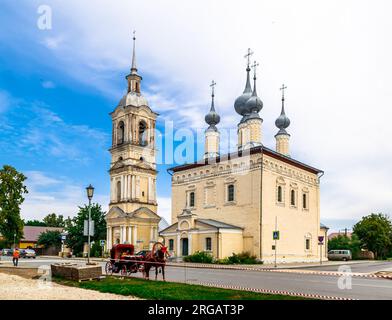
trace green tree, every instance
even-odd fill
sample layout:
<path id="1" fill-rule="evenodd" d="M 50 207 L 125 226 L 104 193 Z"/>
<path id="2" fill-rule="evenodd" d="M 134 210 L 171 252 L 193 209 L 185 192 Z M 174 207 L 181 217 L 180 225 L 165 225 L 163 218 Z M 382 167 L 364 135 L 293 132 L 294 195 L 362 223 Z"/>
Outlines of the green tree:
<path id="1" fill-rule="evenodd" d="M 351 238 L 344 235 L 339 235 L 335 237 L 328 241 L 328 250 L 351 250 L 353 259 L 357 259 L 361 250 L 361 244 L 356 234 L 352 234 Z"/>
<path id="2" fill-rule="evenodd" d="M 28 226 L 38 226 L 47 227 L 46 223 L 43 222 L 38 220 L 29 220 L 23 223 L 25 224 L 23 225 Z"/>
<path id="3" fill-rule="evenodd" d="M 83 247 L 87 240 L 87 236 L 83 236 L 84 224 L 84 220 L 88 220 L 88 204 L 83 207 L 79 207 L 79 212 L 74 218 L 66 220 L 65 230 L 68 232 L 67 238 L 65 242 L 68 247 L 72 248 L 73 253 L 76 255 L 80 255 L 83 251 Z M 103 212 L 101 206 L 98 204 L 92 204 L 91 209 L 91 219 L 94 220 L 95 224 L 94 236 L 91 236 L 91 241 L 100 242 L 98 241 L 106 239 L 106 229 L 105 212 Z"/>
<path id="4" fill-rule="evenodd" d="M 376 259 L 381 259 L 385 257 L 392 248 L 392 224 L 388 216 L 381 214 L 382 213 L 376 214 L 372 213 L 372 214 L 364 217 L 354 226 L 353 231 L 358 237 L 361 243 L 361 245 L 374 253 Z"/>
<path id="5" fill-rule="evenodd" d="M 45 232 L 40 234 L 37 243 L 39 245 L 43 245 L 45 248 L 52 247 L 60 248 L 61 246 L 61 235 L 60 231 L 47 231 Z"/>
<path id="6" fill-rule="evenodd" d="M 55 213 L 50 213 L 52 214 L 48 214 L 43 220 L 43 221 L 47 227 L 65 227 L 65 223 L 63 215 L 59 215 L 58 217 Z"/>
<path id="7" fill-rule="evenodd" d="M 28 193 L 27 189 L 23 182 L 28 178 L 11 166 L 5 164 L 0 171 L 0 232 L 8 244 L 12 244 L 14 241 L 14 234 L 16 234 L 15 239 L 18 243 L 23 236 L 23 221 L 20 215 L 20 207 L 24 200 L 24 194 Z"/>

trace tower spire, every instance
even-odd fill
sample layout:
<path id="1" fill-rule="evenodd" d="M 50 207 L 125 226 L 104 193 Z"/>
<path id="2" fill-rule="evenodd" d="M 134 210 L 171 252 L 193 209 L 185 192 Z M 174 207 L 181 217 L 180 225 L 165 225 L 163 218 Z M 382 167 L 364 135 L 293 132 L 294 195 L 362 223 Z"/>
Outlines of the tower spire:
<path id="1" fill-rule="evenodd" d="M 131 74 L 137 74 L 136 59 L 136 32 L 134 29 L 133 34 L 133 50 L 132 61 Z"/>
<path id="2" fill-rule="evenodd" d="M 290 123 L 290 119 L 286 116 L 285 112 L 285 108 L 284 104 L 285 100 L 285 90 L 288 87 L 283 84 L 281 88 L 280 89 L 282 92 L 282 102 L 281 113 L 280 115 L 275 122 L 276 127 L 280 130 L 278 132 L 275 136 L 276 140 L 276 151 L 284 155 L 289 156 L 289 142 L 290 136 L 287 132 L 286 129 L 289 127 Z"/>
<path id="3" fill-rule="evenodd" d="M 210 111 L 213 112 L 215 112 L 214 101 L 215 94 L 215 90 L 216 82 L 213 80 L 210 86 L 212 89 L 211 97 L 212 99 L 211 103 L 211 107 Z"/>

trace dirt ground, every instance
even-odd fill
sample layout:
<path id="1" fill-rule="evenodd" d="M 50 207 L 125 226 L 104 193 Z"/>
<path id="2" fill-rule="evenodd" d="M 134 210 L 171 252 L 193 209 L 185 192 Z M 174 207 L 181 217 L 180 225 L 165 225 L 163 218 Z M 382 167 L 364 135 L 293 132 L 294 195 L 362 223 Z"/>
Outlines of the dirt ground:
<path id="1" fill-rule="evenodd" d="M 48 283 L 44 281 L 32 278 L 37 276 L 37 271 L 33 269 L 21 269 L 9 270 L 1 268 L 0 271 L 0 300 L 134 300 L 138 298 L 105 293 L 101 293 L 96 291 L 64 286 L 51 282 Z M 16 272 L 20 275 L 15 275 Z"/>

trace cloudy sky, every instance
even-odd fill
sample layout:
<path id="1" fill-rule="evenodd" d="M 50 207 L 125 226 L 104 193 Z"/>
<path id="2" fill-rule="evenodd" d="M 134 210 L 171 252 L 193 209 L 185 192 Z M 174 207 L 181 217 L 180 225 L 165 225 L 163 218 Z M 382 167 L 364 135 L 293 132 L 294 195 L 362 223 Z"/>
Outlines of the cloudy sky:
<path id="1" fill-rule="evenodd" d="M 211 79 L 216 80 L 216 107 L 222 118 L 220 129 L 235 129 L 240 117 L 234 112 L 233 101 L 243 90 L 245 78 L 245 54 L 249 46 L 255 52 L 253 58 L 259 62 L 258 91 L 265 105 L 260 115 L 264 118 L 263 144 L 274 148 L 275 121 L 280 111 L 280 87 L 283 82 L 288 86 L 286 110 L 291 120 L 291 152 L 293 157 L 325 171 L 321 186 L 321 220 L 335 230 L 350 227 L 357 219 L 372 212 L 392 213 L 392 147 L 388 140 L 392 135 L 391 112 L 392 91 L 390 87 L 392 70 L 392 46 L 390 36 L 392 26 L 390 1 L 313 1 L 123 1 L 46 1 L 52 12 L 52 29 L 39 29 L 41 0 L 2 0 L 0 10 L 0 164 L 10 164 L 26 174 L 29 192 L 22 210 L 24 218 L 41 218 L 52 211 L 66 215 L 75 215 L 78 206 L 86 202 L 84 187 L 90 183 L 97 187 L 95 200 L 107 208 L 109 189 L 109 154 L 111 123 L 108 113 L 114 109 L 126 89 L 124 76 L 129 72 L 132 46 L 131 31 L 137 29 L 137 56 L 139 71 L 144 77 L 142 89 L 152 108 L 161 114 L 158 128 L 163 132 L 165 121 L 172 121 L 174 129 L 189 127 L 196 131 L 206 127 L 203 118 L 209 107 Z M 158 182 L 159 212 L 170 221 L 170 180 L 166 170 L 170 164 L 160 164 Z"/>

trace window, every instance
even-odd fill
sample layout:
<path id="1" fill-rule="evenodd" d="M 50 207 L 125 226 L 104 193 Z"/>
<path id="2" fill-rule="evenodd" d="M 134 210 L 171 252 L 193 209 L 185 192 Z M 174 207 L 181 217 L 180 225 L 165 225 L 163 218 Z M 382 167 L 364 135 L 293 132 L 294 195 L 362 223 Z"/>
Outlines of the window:
<path id="1" fill-rule="evenodd" d="M 295 206 L 296 204 L 295 194 L 295 190 L 291 190 L 291 195 L 290 197 L 291 201 L 290 199 L 291 206 Z"/>
<path id="2" fill-rule="evenodd" d="M 189 195 L 189 205 L 190 207 L 194 207 L 195 205 L 195 192 L 191 192 Z"/>
<path id="3" fill-rule="evenodd" d="M 139 145 L 144 146 L 146 146 L 148 142 L 147 139 L 147 126 L 145 122 L 143 121 L 142 120 L 139 124 Z"/>
<path id="4" fill-rule="evenodd" d="M 228 199 L 227 197 L 228 202 L 230 202 L 234 201 L 234 192 L 235 190 L 234 185 L 229 185 L 228 188 Z"/>
<path id="5" fill-rule="evenodd" d="M 169 239 L 169 250 L 172 251 L 174 250 L 174 240 L 173 239 Z"/>
<path id="6" fill-rule="evenodd" d="M 211 238 L 206 238 L 206 251 L 211 251 L 212 249 L 212 242 Z"/>
<path id="7" fill-rule="evenodd" d="M 306 250 L 310 250 L 310 239 L 306 239 Z"/>
<path id="8" fill-rule="evenodd" d="M 278 193 L 277 198 L 278 202 L 281 202 L 279 203 L 283 202 L 282 191 L 282 186 L 278 186 Z"/>
<path id="9" fill-rule="evenodd" d="M 303 197 L 303 202 L 302 200 L 303 204 L 303 209 L 307 209 L 308 208 L 307 203 L 307 195 L 308 194 L 304 193 L 302 199 Z"/>
<path id="10" fill-rule="evenodd" d="M 118 126 L 117 135 L 117 140 L 118 144 L 123 144 L 124 142 L 125 132 L 125 128 L 123 120 L 122 122 L 121 120 Z"/>
<path id="11" fill-rule="evenodd" d="M 121 200 L 121 181 L 118 181 L 117 184 L 117 191 L 116 189 L 117 193 L 117 202 L 120 202 Z"/>

